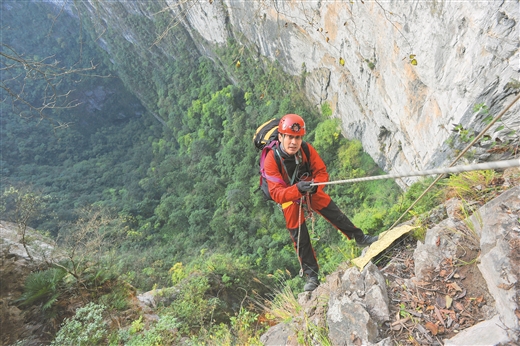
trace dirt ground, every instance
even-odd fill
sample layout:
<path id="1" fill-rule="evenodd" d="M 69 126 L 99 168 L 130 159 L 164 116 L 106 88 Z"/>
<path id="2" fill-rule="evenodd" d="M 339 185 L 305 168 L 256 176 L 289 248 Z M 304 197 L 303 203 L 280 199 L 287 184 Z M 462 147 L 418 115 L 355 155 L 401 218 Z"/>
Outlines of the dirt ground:
<path id="1" fill-rule="evenodd" d="M 486 283 L 477 266 L 479 253 L 478 248 L 463 240 L 455 258 L 446 259 L 441 262 L 437 270 L 432 270 L 426 273 L 424 281 L 420 281 L 415 277 L 413 253 L 416 247 L 416 241 L 413 237 L 409 236 L 400 241 L 398 246 L 393 249 L 391 254 L 385 254 L 391 259 L 381 270 L 387 281 L 387 286 L 390 304 L 391 320 L 382 332 L 385 336 L 390 336 L 397 345 L 444 345 L 443 340 L 453 337 L 460 331 L 470 327 L 488 318 L 493 312 L 494 300 L 488 291 Z M 511 241 L 511 257 L 518 276 L 520 269 L 520 240 Z M 520 284 L 516 283 L 516 289 L 520 289 Z M 520 319 L 520 310 L 517 314 Z"/>

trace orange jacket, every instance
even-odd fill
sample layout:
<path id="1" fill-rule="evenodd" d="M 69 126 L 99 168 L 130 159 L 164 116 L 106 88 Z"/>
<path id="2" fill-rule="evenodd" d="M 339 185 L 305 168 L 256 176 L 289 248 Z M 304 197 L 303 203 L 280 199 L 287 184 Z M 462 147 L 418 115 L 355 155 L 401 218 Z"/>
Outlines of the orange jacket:
<path id="1" fill-rule="evenodd" d="M 282 166 L 281 173 L 280 171 L 274 155 L 274 150 L 270 150 L 266 157 L 264 165 L 270 194 L 272 198 L 276 203 L 281 204 L 299 199 L 303 196 L 298 190 L 296 184 L 289 186 L 290 179 L 289 178 L 283 164 L 284 159 L 281 158 Z M 310 160 L 306 156 L 304 150 L 300 149 L 303 159 L 303 163 L 309 162 L 312 175 L 304 180 L 314 180 L 314 182 L 327 182 L 329 179 L 325 164 L 315 149 L 308 143 L 307 144 L 310 155 Z M 318 191 L 323 190 L 324 185 L 318 186 Z M 282 179 L 285 183 L 281 183 Z"/>

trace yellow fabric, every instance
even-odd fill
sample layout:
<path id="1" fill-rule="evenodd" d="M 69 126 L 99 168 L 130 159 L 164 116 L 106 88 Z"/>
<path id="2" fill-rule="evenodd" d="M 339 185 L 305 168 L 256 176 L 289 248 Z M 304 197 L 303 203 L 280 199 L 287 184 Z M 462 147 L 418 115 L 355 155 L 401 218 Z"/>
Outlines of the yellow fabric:
<path id="1" fill-rule="evenodd" d="M 266 139 L 270 138 L 273 133 L 279 128 L 277 126 L 275 127 L 269 131 L 268 131 L 264 137 L 264 139 Z"/>
<path id="2" fill-rule="evenodd" d="M 284 209 L 288 207 L 294 203 L 291 201 L 288 202 L 282 203 L 281 205 L 282 209 Z"/>
<path id="3" fill-rule="evenodd" d="M 367 263 L 373 258 L 387 248 L 397 239 L 403 235 L 407 233 L 413 229 L 417 228 L 417 226 L 404 225 L 384 232 L 379 235 L 379 240 L 370 245 L 370 246 L 363 256 L 353 259 L 352 262 L 362 270 Z"/>
<path id="4" fill-rule="evenodd" d="M 253 141 L 255 138 L 262 129 L 268 124 L 272 121 L 276 119 L 274 118 L 267 121 L 257 128 L 257 129 L 254 136 L 253 137 Z M 264 136 L 263 140 L 267 140 L 271 135 L 274 131 L 278 129 L 278 126 L 276 126 L 268 132 L 266 136 Z"/>

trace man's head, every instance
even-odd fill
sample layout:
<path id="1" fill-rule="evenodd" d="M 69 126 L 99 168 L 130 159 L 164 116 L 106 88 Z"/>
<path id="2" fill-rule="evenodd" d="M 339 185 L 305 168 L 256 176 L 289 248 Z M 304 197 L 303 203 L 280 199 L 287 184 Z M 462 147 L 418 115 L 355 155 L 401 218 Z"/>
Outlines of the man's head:
<path id="1" fill-rule="evenodd" d="M 296 154 L 300 149 L 303 137 L 306 131 L 305 124 L 304 120 L 300 116 L 296 114 L 287 114 L 281 118 L 278 126 L 279 140 L 282 144 L 284 150 L 287 154 L 292 155 Z"/>

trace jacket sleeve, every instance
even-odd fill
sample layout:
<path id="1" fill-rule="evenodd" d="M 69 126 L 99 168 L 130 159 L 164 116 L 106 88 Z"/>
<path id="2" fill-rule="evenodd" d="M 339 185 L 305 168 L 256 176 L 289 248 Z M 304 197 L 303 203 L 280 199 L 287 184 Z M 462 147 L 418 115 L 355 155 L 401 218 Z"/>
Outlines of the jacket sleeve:
<path id="1" fill-rule="evenodd" d="M 310 158 L 310 166 L 312 173 L 312 178 L 316 183 L 325 182 L 329 182 L 329 175 L 325 164 L 320 156 L 313 146 L 307 143 L 309 148 Z M 325 185 L 321 185 L 317 188 L 320 190 L 324 189 Z"/>
<path id="2" fill-rule="evenodd" d="M 279 170 L 275 159 L 273 149 L 267 155 L 264 164 L 265 174 L 266 172 L 269 190 L 271 197 L 276 203 L 281 204 L 292 201 L 294 201 L 302 197 L 302 195 L 298 190 L 297 185 L 287 186 L 284 177 Z"/>

